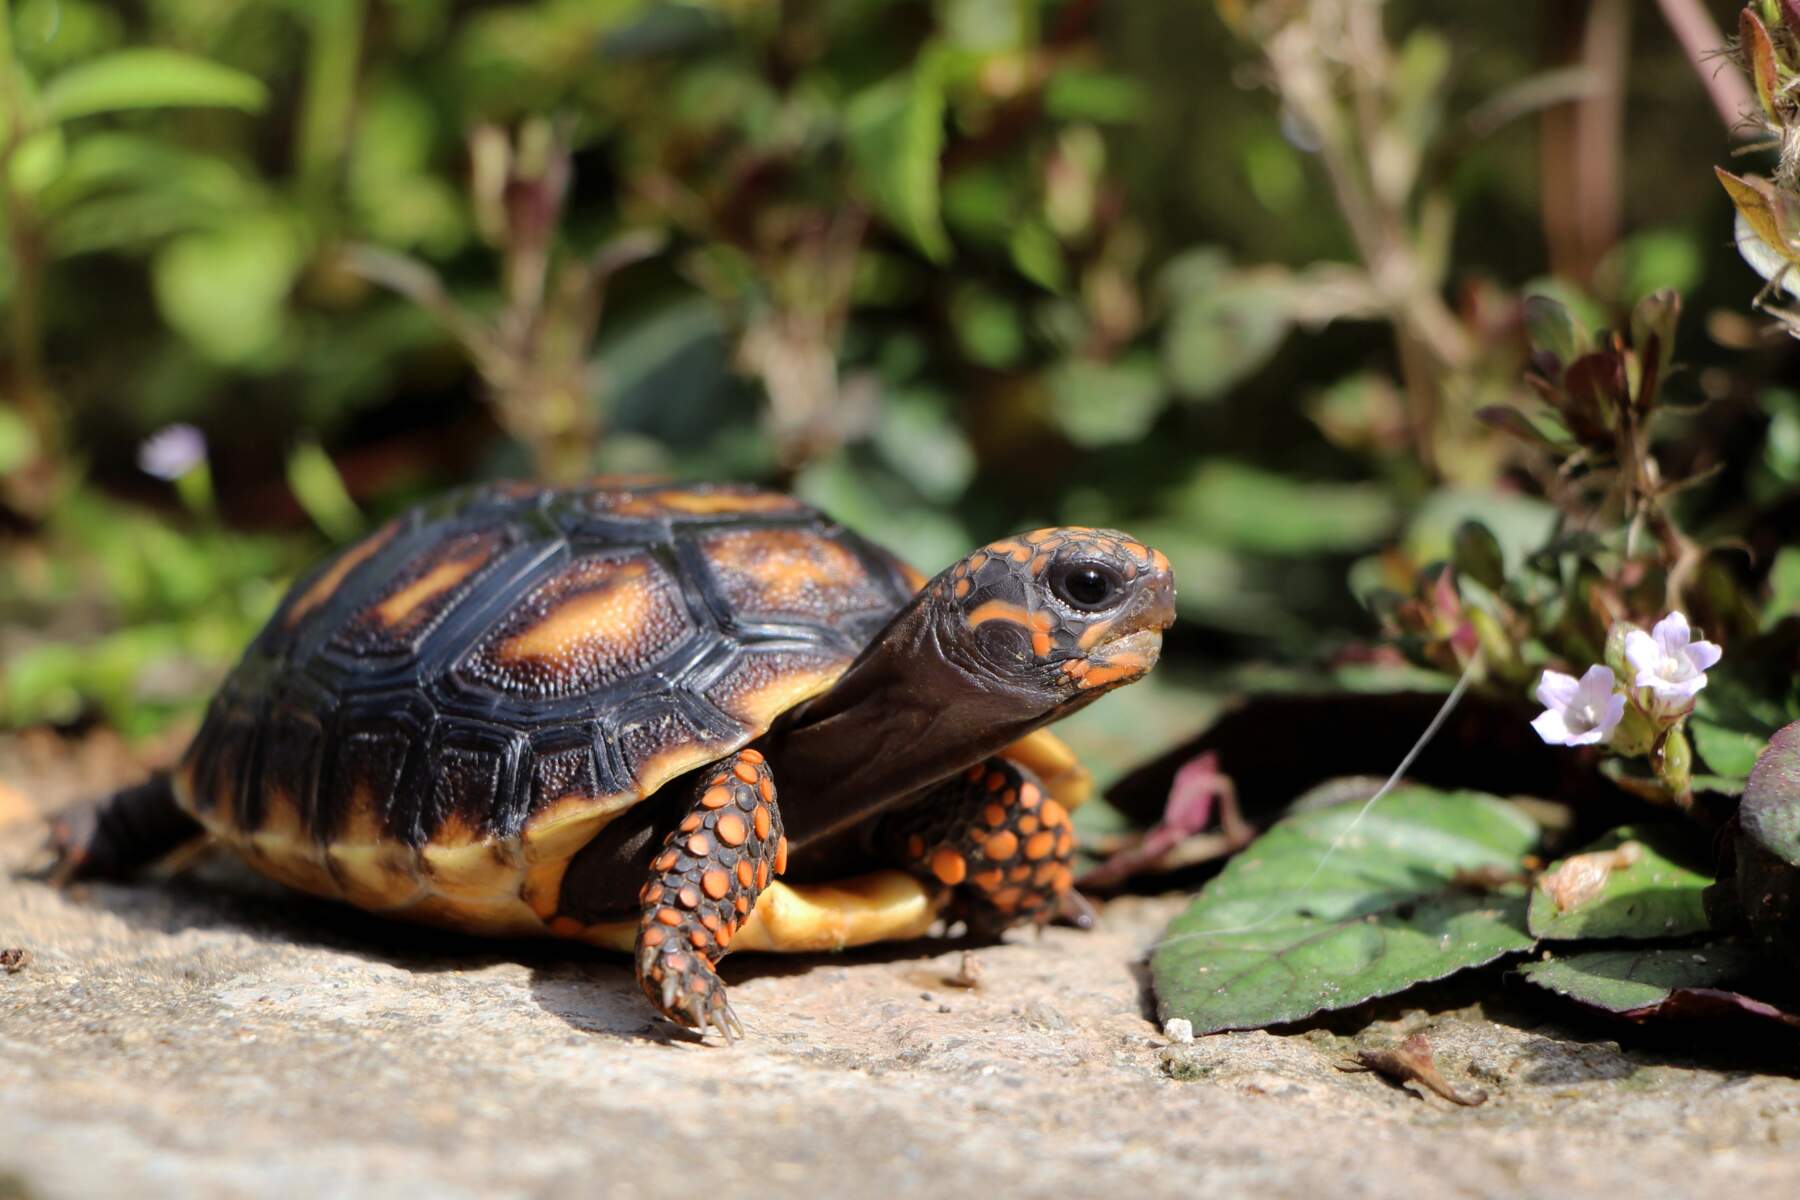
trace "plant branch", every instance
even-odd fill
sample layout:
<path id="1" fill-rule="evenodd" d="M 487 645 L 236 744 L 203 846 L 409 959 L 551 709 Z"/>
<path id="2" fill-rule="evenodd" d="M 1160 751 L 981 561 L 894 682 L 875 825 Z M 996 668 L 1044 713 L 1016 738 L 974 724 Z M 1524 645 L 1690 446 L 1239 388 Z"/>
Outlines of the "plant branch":
<path id="1" fill-rule="evenodd" d="M 1656 0 L 1667 24 L 1675 35 L 1726 128 L 1735 136 L 1747 136 L 1752 132 L 1743 118 L 1755 107 L 1749 84 L 1739 69 L 1719 51 L 1727 40 L 1701 0 Z"/>

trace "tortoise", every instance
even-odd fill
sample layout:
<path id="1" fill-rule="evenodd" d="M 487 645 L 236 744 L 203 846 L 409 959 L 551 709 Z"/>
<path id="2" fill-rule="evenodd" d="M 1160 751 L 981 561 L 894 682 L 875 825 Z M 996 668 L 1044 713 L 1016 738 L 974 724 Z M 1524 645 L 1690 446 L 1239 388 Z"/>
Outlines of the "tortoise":
<path id="1" fill-rule="evenodd" d="M 1175 611 L 1168 558 L 1117 531 L 1044 528 L 982 547 L 932 579 L 791 496 L 747 486 L 595 483 L 562 489 L 508 482 L 466 489 L 414 508 L 300 576 L 213 699 L 193 743 L 173 770 L 64 818 L 54 831 L 63 878 L 119 876 L 208 834 L 281 883 L 381 913 L 492 935 L 551 934 L 633 952 L 641 988 L 664 1018 L 730 1038 L 743 1032 L 714 967 L 730 949 L 812 950 L 922 935 L 940 918 L 988 932 L 1046 919 L 1071 895 L 1072 807 L 1086 795 L 1087 773 L 1045 726 L 1150 670 Z"/>

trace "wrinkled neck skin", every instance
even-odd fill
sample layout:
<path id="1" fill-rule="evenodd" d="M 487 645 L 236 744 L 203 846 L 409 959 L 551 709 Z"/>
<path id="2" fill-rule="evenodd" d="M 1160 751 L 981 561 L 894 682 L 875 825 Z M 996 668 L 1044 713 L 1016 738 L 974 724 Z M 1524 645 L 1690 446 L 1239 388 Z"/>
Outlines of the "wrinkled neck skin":
<path id="1" fill-rule="evenodd" d="M 1034 730 L 1082 708 L 1100 693 L 1075 693 L 1052 682 L 1048 669 L 1038 687 L 1002 679 L 971 647 L 959 617 L 943 613 L 926 594 L 902 611 L 831 690 L 790 713 L 762 742 L 775 769 L 784 821 L 793 850 L 800 853 L 868 823 L 868 818 L 976 764 Z"/>

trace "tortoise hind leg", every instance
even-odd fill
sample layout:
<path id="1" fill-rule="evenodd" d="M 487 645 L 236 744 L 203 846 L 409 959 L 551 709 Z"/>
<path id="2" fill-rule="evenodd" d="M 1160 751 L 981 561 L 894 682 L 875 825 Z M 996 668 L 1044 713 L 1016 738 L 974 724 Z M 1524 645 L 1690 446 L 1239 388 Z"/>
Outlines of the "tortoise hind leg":
<path id="1" fill-rule="evenodd" d="M 889 851 L 910 871 L 956 889 L 951 915 L 965 918 L 975 932 L 990 933 L 1021 922 L 1045 923 L 1072 897 L 1074 832 L 1067 810 L 1048 794 L 1032 773 L 997 756 L 932 789 L 912 804 L 885 819 L 879 835 Z"/>
<path id="2" fill-rule="evenodd" d="M 759 752 L 746 748 L 722 761 L 696 783 L 691 807 L 651 865 L 651 877 L 640 893 L 641 918 L 636 947 L 637 979 L 652 1004 L 669 1020 L 699 1029 L 716 1028 L 727 1041 L 743 1032 L 714 968 L 771 879 L 785 869 L 787 849 L 769 767 Z"/>
<path id="3" fill-rule="evenodd" d="M 79 806 L 58 816 L 51 825 L 51 848 L 56 858 L 48 876 L 58 884 L 85 878 L 120 878 L 154 862 L 205 832 L 202 826 L 177 806 L 168 774 L 159 774 L 146 782 L 120 791 L 101 801 Z"/>

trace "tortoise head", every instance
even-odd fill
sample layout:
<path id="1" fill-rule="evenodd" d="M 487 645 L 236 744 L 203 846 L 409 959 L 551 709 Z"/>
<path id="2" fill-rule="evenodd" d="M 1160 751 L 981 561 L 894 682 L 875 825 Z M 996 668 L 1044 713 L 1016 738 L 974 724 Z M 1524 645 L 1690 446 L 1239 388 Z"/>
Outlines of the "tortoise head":
<path id="1" fill-rule="evenodd" d="M 942 573 L 927 589 L 941 645 L 966 670 L 984 673 L 1008 689 L 1035 695 L 1053 709 L 1082 704 L 1101 693 L 1140 678 L 1159 658 L 1163 631 L 1174 622 L 1175 585 L 1167 557 L 1120 532 L 1081 527 L 1044 528 L 985 546 Z"/>

